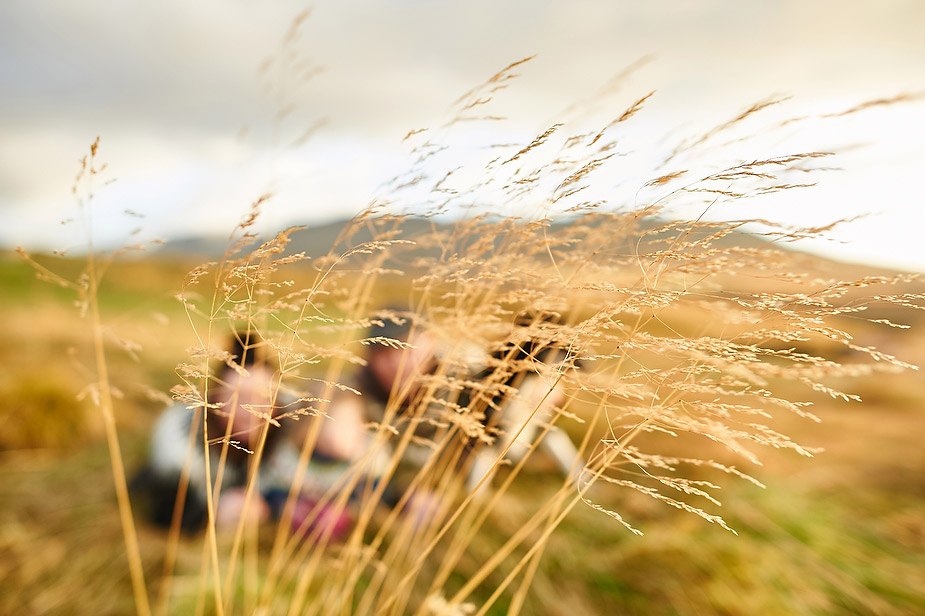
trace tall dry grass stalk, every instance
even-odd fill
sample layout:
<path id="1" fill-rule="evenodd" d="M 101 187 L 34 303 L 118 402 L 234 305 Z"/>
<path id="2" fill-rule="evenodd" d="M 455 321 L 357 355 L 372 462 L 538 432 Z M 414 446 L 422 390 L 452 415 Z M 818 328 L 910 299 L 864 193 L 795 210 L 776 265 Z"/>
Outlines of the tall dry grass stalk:
<path id="1" fill-rule="evenodd" d="M 96 382 L 89 384 L 80 396 L 88 396 L 99 409 L 102 417 L 111 462 L 113 479 L 124 536 L 129 568 L 137 610 L 140 615 L 151 614 L 137 535 L 131 509 L 126 474 L 117 431 L 114 398 L 119 392 L 111 385 L 104 341 L 106 330 L 100 313 L 99 287 L 108 267 L 123 251 L 137 249 L 133 246 L 101 254 L 94 249 L 93 230 L 93 198 L 107 165 L 98 160 L 99 137 L 90 145 L 90 153 L 80 159 L 80 168 L 71 190 L 77 202 L 86 236 L 86 264 L 84 270 L 76 280 L 66 279 L 32 259 L 21 247 L 17 251 L 35 267 L 40 278 L 74 291 L 77 296 L 76 305 L 82 317 L 86 318 L 92 335 Z M 131 349 L 135 346 L 131 342 L 115 338 L 123 348 Z"/>
<path id="2" fill-rule="evenodd" d="M 585 198 L 622 171 L 621 132 L 643 113 L 650 94 L 631 102 L 602 127 L 573 131 L 568 121 L 553 124 L 522 143 L 491 144 L 486 162 L 473 168 L 434 171 L 456 131 L 497 117 L 486 111 L 493 96 L 511 82 L 518 61 L 463 97 L 449 123 L 435 131 L 412 131 L 407 137 L 417 162 L 387 188 L 388 194 L 348 224 L 324 258 L 313 258 L 288 250 L 299 229 L 289 229 L 260 244 L 253 228 L 266 199 L 259 199 L 234 234 L 222 259 L 192 269 L 178 294 L 199 343 L 176 369 L 183 383 L 172 392 L 196 417 L 188 447 L 200 449 L 208 463 L 208 517 L 196 605 L 199 613 L 304 614 L 484 614 L 506 593 L 511 614 L 521 611 L 550 536 L 576 506 L 588 506 L 639 535 L 636 525 L 619 511 L 622 494 L 638 492 L 734 532 L 717 512 L 718 475 L 760 483 L 751 473 L 764 446 L 813 453 L 774 428 L 775 415 L 789 412 L 814 421 L 809 404 L 816 394 L 854 400 L 835 384 L 871 372 L 914 367 L 853 339 L 850 326 L 859 321 L 902 327 L 878 313 L 878 307 L 921 309 L 923 297 L 880 289 L 909 281 L 908 275 L 874 276 L 852 281 L 829 279 L 780 244 L 826 232 L 827 228 L 799 229 L 755 219 L 716 221 L 707 216 L 714 207 L 761 195 L 806 189 L 831 155 L 825 152 L 775 153 L 751 161 L 700 156 L 772 102 L 759 103 L 710 131 L 681 141 L 627 203 Z M 291 400 L 276 417 L 250 408 L 260 418 L 246 489 L 247 508 L 257 506 L 257 470 L 269 435 L 278 430 L 299 434 L 298 472 L 273 533 L 252 526 L 245 515 L 225 538 L 216 528 L 216 506 L 230 449 L 241 447 L 240 435 L 210 433 L 206 415 L 221 410 L 212 397 L 220 366 L 241 366 L 222 346 L 230 333 L 257 333 L 274 369 L 274 400 Z M 367 426 L 368 449 L 324 495 L 299 529 L 292 531 L 295 503 L 335 395 L 349 389 L 350 374 L 366 361 L 368 345 L 404 345 L 402 341 L 368 337 L 369 326 L 410 316 L 390 308 L 400 302 L 437 343 L 439 363 L 409 385 L 394 388 L 380 420 Z M 473 493 L 465 489 L 464 470 L 471 443 L 496 443 L 501 429 L 517 433 L 525 426 L 492 427 L 484 422 L 499 398 L 521 395 L 506 377 L 515 373 L 537 374 L 548 398 L 559 390 L 566 394 L 548 418 L 528 454 L 514 464 L 495 458 L 496 475 Z M 538 442 L 554 431 L 568 432 L 586 463 L 571 477 L 528 473 Z M 148 610 L 115 431 L 108 433 L 139 612 Z M 172 613 L 181 499 L 169 540 L 156 611 Z M 317 519 L 327 509 L 350 511 L 353 527 L 340 541 Z M 99 319 L 94 302 L 99 272 L 90 256 L 84 292 L 95 324 Z M 378 450 L 390 455 L 378 482 L 365 482 L 365 471 Z M 565 351 L 553 361 L 512 351 L 536 344 Z M 100 354 L 100 398 L 105 418 L 112 418 L 104 359 Z M 741 462 L 720 459 L 709 443 L 720 443 Z M 709 452 L 704 456 L 672 453 L 673 443 L 694 443 L 678 449 Z M 395 501 L 384 505 L 386 490 L 397 486 Z"/>

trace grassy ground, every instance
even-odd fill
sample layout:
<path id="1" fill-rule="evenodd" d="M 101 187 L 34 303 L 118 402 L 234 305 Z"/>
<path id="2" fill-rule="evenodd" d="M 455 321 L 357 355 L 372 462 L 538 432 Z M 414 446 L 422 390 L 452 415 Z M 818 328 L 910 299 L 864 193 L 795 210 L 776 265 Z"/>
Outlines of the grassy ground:
<path id="1" fill-rule="evenodd" d="M 863 379 L 852 388 L 869 401 L 863 404 L 820 402 L 821 425 L 788 417 L 781 428 L 799 442 L 827 450 L 811 460 L 786 452 L 770 452 L 756 475 L 768 489 L 723 479 L 723 515 L 739 536 L 624 489 L 603 496 L 646 535 L 637 537 L 609 518 L 584 506 L 578 506 L 551 538 L 522 613 L 531 614 L 911 614 L 925 611 L 925 457 L 920 441 L 925 402 L 920 373 L 909 373 Z M 0 355 L 5 372 L 0 377 L 0 477 L 0 614 L 126 614 L 134 609 L 107 452 L 95 407 L 75 398 L 93 376 L 87 373 L 88 334 L 64 292 L 36 282 L 27 267 L 13 257 L 0 258 L 0 306 L 7 328 Z M 117 400 L 120 432 L 128 468 L 135 468 L 143 458 L 147 431 L 163 404 L 150 391 L 164 391 L 177 381 L 172 369 L 191 343 L 179 305 L 171 299 L 185 268 L 180 264 L 122 264 L 112 271 L 103 306 L 114 331 L 143 345 L 137 362 L 113 339 L 108 341 L 113 378 L 124 396 Z M 466 566 L 473 571 L 492 554 L 518 518 L 517 511 L 548 498 L 544 464 L 539 459 L 497 510 Z M 181 540 L 170 612 L 189 613 L 195 606 L 200 590 L 201 536 Z M 140 524 L 140 543 L 150 595 L 156 592 L 166 539 L 162 531 Z M 881 342 L 912 363 L 925 363 L 918 328 Z M 487 579 L 473 599 L 485 599 L 510 570 L 503 566 Z M 678 443 L 709 457 L 711 444 Z M 491 613 L 506 613 L 510 592 L 495 605 Z M 450 594 L 466 577 L 462 569 L 446 589 Z"/>

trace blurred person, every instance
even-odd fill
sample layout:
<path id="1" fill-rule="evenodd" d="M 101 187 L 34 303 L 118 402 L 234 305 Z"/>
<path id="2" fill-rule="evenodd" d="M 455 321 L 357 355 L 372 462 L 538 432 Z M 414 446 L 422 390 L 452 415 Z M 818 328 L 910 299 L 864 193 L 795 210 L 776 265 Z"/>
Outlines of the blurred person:
<path id="1" fill-rule="evenodd" d="M 469 494 L 479 489 L 479 496 L 483 497 L 490 493 L 490 485 L 498 464 L 506 460 L 518 463 L 525 457 L 540 436 L 542 428 L 553 420 L 566 399 L 557 372 L 566 368 L 567 351 L 550 344 L 544 344 L 534 339 L 519 342 L 514 339 L 505 343 L 491 355 L 490 365 L 469 378 L 479 384 L 479 389 L 470 389 L 461 396 L 460 405 L 484 408 L 484 424 L 493 437 L 491 444 L 474 443 L 466 483 Z M 536 447 L 551 455 L 561 473 L 570 478 L 575 476 L 584 465 L 583 459 L 567 433 L 553 425 L 543 436 Z M 532 319 L 526 318 L 517 323 L 517 327 L 526 327 Z"/>
<path id="2" fill-rule="evenodd" d="M 335 421 L 323 423 L 316 450 L 322 456 L 343 459 L 356 459 L 368 452 L 373 437 L 367 426 L 383 424 L 388 418 L 390 427 L 401 430 L 410 417 L 419 389 L 419 378 L 434 372 L 436 359 L 433 338 L 418 325 L 415 318 L 408 312 L 393 308 L 382 311 L 388 315 L 371 326 L 367 339 L 367 350 L 362 368 L 346 383 L 360 395 L 348 391 L 335 393 L 328 412 Z M 383 468 L 391 454 L 386 448 L 370 456 L 379 461 L 372 463 Z M 389 416 L 390 399 L 395 407 Z"/>
<path id="3" fill-rule="evenodd" d="M 402 433 L 415 418 L 422 377 L 432 374 L 436 366 L 435 341 L 412 313 L 400 308 L 390 307 L 381 311 L 382 317 L 371 326 L 364 341 L 367 348 L 361 369 L 345 381 L 348 390 L 334 390 L 326 410 L 329 419 L 321 424 L 312 459 L 317 464 L 365 464 L 360 471 L 363 479 L 374 484 L 380 481 L 393 460 L 392 442 L 375 437 L 379 428 L 384 425 L 386 434 Z M 404 493 L 403 478 L 392 477 L 382 496 L 382 502 L 388 506 L 395 506 Z M 400 464 L 404 470 L 419 468 L 423 460 L 407 451 Z M 352 496 L 358 496 L 366 484 L 360 484 Z M 413 511 L 420 508 L 412 502 L 409 506 Z M 421 426 L 415 425 L 416 434 Z M 411 501 L 421 502 L 420 498 Z"/>
<path id="4" fill-rule="evenodd" d="M 370 342 L 364 365 L 354 381 L 364 400 L 364 414 L 368 420 L 379 422 L 384 420 L 390 398 L 397 396 L 396 416 L 400 418 L 409 414 L 420 385 L 418 378 L 433 373 L 436 366 L 436 346 L 432 336 L 421 327 L 418 321 L 407 313 L 397 312 L 398 316 L 382 320 L 371 327 L 368 338 Z"/>
<path id="5" fill-rule="evenodd" d="M 433 350 L 430 336 L 414 327 L 415 321 L 407 311 L 389 308 L 382 311 L 387 315 L 372 326 L 365 340 L 367 351 L 363 359 L 363 367 L 343 383 L 344 387 L 328 387 L 328 392 L 311 391 L 313 397 L 330 399 L 324 409 L 324 416 L 317 418 L 317 436 L 312 448 L 302 490 L 308 496 L 296 504 L 291 523 L 294 532 L 305 533 L 304 519 L 313 512 L 319 502 L 331 491 L 352 485 L 347 502 L 357 504 L 370 487 L 378 483 L 389 467 L 393 455 L 390 443 L 378 440 L 372 427 L 385 423 L 389 401 L 402 393 L 397 411 L 388 424 L 402 425 L 418 387 L 417 378 L 433 370 Z M 300 422 L 295 439 L 301 448 L 310 437 L 313 422 Z M 392 484 L 385 492 L 382 502 L 393 506 L 399 496 Z"/>
<path id="6" fill-rule="evenodd" d="M 233 335 L 230 347 L 230 361 L 220 369 L 208 391 L 208 409 L 205 424 L 209 440 L 209 464 L 212 486 L 221 477 L 221 484 L 215 509 L 216 523 L 219 527 L 235 526 L 243 514 L 257 522 L 266 521 L 279 508 L 279 493 L 288 493 L 296 474 L 299 453 L 287 438 L 286 431 L 274 418 L 282 414 L 287 401 L 278 391 L 278 377 L 260 354 L 260 346 L 253 331 Z M 203 443 L 203 425 L 200 413 L 179 402 L 167 408 L 156 422 L 151 439 L 147 464 L 132 482 L 133 490 L 141 499 L 150 519 L 158 525 L 169 526 L 172 520 L 182 473 L 188 464 L 188 484 L 180 520 L 181 527 L 189 531 L 201 527 L 207 519 L 207 466 Z M 245 493 L 249 472 L 266 427 L 259 467 L 256 472 L 257 489 L 250 505 L 245 508 Z M 188 443 L 191 431 L 196 433 L 191 450 Z M 226 450 L 225 464 L 221 464 L 222 448 Z"/>

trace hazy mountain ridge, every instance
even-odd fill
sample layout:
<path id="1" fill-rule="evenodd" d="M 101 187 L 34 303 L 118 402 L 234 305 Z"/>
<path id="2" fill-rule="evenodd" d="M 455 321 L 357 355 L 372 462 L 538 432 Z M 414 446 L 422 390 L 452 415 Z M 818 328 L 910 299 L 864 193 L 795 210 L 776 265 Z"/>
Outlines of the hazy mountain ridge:
<path id="1" fill-rule="evenodd" d="M 322 224 L 308 224 L 291 235 L 287 254 L 303 252 L 307 257 L 318 258 L 333 253 L 345 252 L 351 248 L 375 240 L 371 225 L 358 225 L 349 238 L 349 242 L 342 242 L 335 247 L 336 240 L 353 219 L 342 219 Z M 180 238 L 168 241 L 157 249 L 155 254 L 181 257 L 220 258 L 228 248 L 228 236 L 210 236 L 200 235 Z M 408 216 L 394 219 L 399 231 L 395 239 L 413 240 L 431 233 L 450 233 L 459 222 L 455 221 L 444 222 L 432 219 Z M 757 247 L 767 245 L 767 241 L 754 234 L 738 231 L 716 241 L 724 247 L 734 246 Z M 639 234 L 625 234 L 621 237 L 615 237 L 613 248 L 634 252 L 634 243 Z M 642 232 L 651 232 L 668 221 L 646 219 L 638 223 Z M 551 229 L 560 230 L 576 223 L 579 219 L 550 223 Z M 692 236 L 704 235 L 720 227 L 701 227 L 692 232 Z M 486 226 L 501 219 L 486 219 Z M 265 241 L 272 238 L 263 235 L 257 242 Z M 601 220 L 589 222 L 593 226 L 601 225 Z M 423 256 L 420 251 L 412 251 L 417 256 Z"/>

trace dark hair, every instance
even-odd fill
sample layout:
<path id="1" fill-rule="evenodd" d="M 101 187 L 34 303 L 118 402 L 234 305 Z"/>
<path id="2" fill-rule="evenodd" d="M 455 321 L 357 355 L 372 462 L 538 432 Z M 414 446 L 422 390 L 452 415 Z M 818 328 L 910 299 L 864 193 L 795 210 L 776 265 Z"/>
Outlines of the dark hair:
<path id="1" fill-rule="evenodd" d="M 236 363 L 245 368 L 255 365 L 263 360 L 261 350 L 262 342 L 258 334 L 255 330 L 247 329 L 249 330 L 239 330 L 233 333 L 230 337 L 228 346 L 228 350 Z"/>
<path id="2" fill-rule="evenodd" d="M 387 338 L 404 342 L 408 340 L 410 334 L 415 322 L 414 315 L 405 308 L 393 306 L 389 306 L 383 309 L 382 316 L 379 316 L 377 321 L 371 325 L 369 333 L 369 338 Z M 376 350 L 374 346 L 372 350 Z"/>

